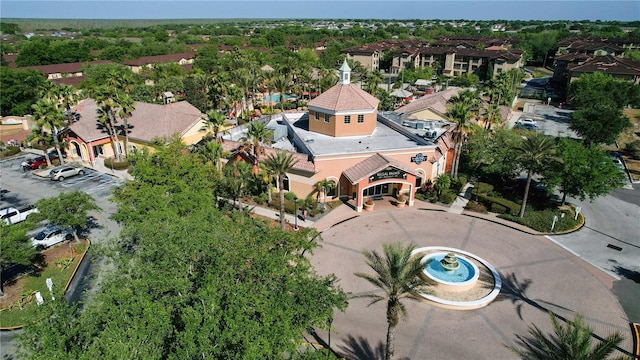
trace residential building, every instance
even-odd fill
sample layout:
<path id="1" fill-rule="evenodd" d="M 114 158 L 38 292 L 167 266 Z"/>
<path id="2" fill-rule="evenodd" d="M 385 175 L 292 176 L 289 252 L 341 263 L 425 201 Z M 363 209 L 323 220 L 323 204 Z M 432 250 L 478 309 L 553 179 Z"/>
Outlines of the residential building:
<path id="1" fill-rule="evenodd" d="M 200 130 L 204 124 L 205 115 L 186 101 L 182 101 L 163 105 L 135 102 L 132 116 L 128 119 L 129 131 L 129 150 L 148 148 L 159 139 L 168 138 L 177 135 L 186 144 L 194 144 L 201 140 L 204 134 Z M 94 165 L 99 159 L 110 158 L 115 155 L 110 138 L 103 126 L 99 125 L 98 116 L 99 106 L 94 99 L 85 99 L 71 110 L 79 115 L 77 122 L 73 122 L 68 128 L 61 132 L 61 137 L 67 145 L 67 152 L 71 159 Z M 119 154 L 124 153 L 124 136 L 119 136 L 119 140 L 115 147 Z M 121 121 L 116 126 L 123 126 Z"/>

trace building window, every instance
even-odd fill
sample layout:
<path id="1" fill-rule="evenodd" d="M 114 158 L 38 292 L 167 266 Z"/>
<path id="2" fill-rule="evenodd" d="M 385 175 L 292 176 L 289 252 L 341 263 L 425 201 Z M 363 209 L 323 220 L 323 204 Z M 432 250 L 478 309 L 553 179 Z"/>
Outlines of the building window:
<path id="1" fill-rule="evenodd" d="M 344 123 L 346 124 L 350 124 L 351 122 L 350 115 L 345 115 L 344 118 Z"/>
<path id="2" fill-rule="evenodd" d="M 284 175 L 283 180 L 283 190 L 286 191 L 290 191 L 290 184 L 289 179 L 287 175 Z"/>
<path id="3" fill-rule="evenodd" d="M 324 114 L 324 122 L 329 123 L 330 121 L 330 115 L 328 114 Z"/>
<path id="4" fill-rule="evenodd" d="M 316 111 L 315 113 L 314 111 L 314 114 L 315 120 L 319 120 L 320 118 L 320 113 Z"/>
<path id="5" fill-rule="evenodd" d="M 364 116 L 363 114 L 359 114 L 358 117 L 357 122 L 360 123 L 364 123 Z"/>

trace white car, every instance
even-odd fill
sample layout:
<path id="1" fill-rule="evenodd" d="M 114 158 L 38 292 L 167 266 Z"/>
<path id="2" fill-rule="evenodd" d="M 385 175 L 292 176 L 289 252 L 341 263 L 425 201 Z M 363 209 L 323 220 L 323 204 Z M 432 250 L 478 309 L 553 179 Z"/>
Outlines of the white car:
<path id="1" fill-rule="evenodd" d="M 58 181 L 62 181 L 66 178 L 78 175 L 83 175 L 85 172 L 84 168 L 81 167 L 63 166 L 54 169 L 50 171 L 50 176 L 51 180 Z"/>
<path id="2" fill-rule="evenodd" d="M 60 243 L 71 239 L 73 235 L 73 231 L 71 227 L 65 228 L 61 226 L 48 226 L 33 237 L 31 239 L 33 246 L 39 249 L 44 249 Z"/>
<path id="3" fill-rule="evenodd" d="M 537 125 L 536 121 L 530 118 L 525 118 L 523 119 L 519 119 L 517 122 L 517 123 L 522 124 L 528 124 L 533 125 L 537 127 Z"/>

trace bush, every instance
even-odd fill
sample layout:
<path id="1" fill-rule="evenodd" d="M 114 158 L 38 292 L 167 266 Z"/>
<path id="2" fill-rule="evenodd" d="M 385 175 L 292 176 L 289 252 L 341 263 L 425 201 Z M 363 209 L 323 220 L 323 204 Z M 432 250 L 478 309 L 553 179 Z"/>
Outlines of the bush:
<path id="1" fill-rule="evenodd" d="M 7 157 L 12 156 L 20 152 L 20 147 L 14 146 L 6 146 L 2 151 L 2 157 Z"/>
<path id="2" fill-rule="evenodd" d="M 640 140 L 636 140 L 626 145 L 625 150 L 634 160 L 640 160 Z"/>
<path id="3" fill-rule="evenodd" d="M 420 193 L 416 193 L 415 198 L 418 200 L 424 201 L 425 199 L 425 198 L 424 194 Z"/>
<path id="4" fill-rule="evenodd" d="M 494 186 L 490 184 L 482 182 L 478 182 L 474 187 L 473 193 L 476 194 L 486 194 L 490 193 L 494 190 Z"/>
<path id="5" fill-rule="evenodd" d="M 485 206 L 479 203 L 473 201 L 469 201 L 465 207 L 465 209 L 471 211 L 486 214 L 487 212 L 487 210 Z"/>
<path id="6" fill-rule="evenodd" d="M 446 204 L 451 204 L 454 200 L 456 197 L 456 193 L 450 190 L 446 190 L 442 192 L 439 198 L 439 201 Z"/>
<path id="7" fill-rule="evenodd" d="M 130 165 L 129 161 L 125 160 L 120 162 L 114 160 L 110 158 L 106 158 L 108 159 L 104 159 L 104 163 L 105 167 L 109 168 L 113 168 L 113 170 L 123 170 L 127 169 Z"/>
<path id="8" fill-rule="evenodd" d="M 289 191 L 284 194 L 285 199 L 291 201 L 293 201 L 296 196 L 294 192 Z"/>
<path id="9" fill-rule="evenodd" d="M 491 212 L 497 213 L 499 214 L 503 214 L 507 212 L 507 207 L 504 206 L 494 202 L 494 203 L 491 204 Z"/>
<path id="10" fill-rule="evenodd" d="M 520 207 L 517 203 L 503 198 L 494 197 L 483 194 L 477 194 L 477 198 L 480 203 L 489 208 L 493 211 L 494 207 L 494 203 L 501 206 L 505 208 L 504 212 L 508 214 L 518 214 Z"/>
<path id="11" fill-rule="evenodd" d="M 538 231 L 543 232 L 551 232 L 551 227 L 553 220 L 553 215 L 558 216 L 558 220 L 554 227 L 554 232 L 562 232 L 574 229 L 579 225 L 582 220 L 582 214 L 579 214 L 578 220 L 574 220 L 572 212 L 568 210 L 550 210 L 536 211 L 527 207 L 524 218 L 521 218 L 516 215 L 503 214 L 498 217 L 521 224 Z M 564 212 L 565 216 L 561 217 Z"/>

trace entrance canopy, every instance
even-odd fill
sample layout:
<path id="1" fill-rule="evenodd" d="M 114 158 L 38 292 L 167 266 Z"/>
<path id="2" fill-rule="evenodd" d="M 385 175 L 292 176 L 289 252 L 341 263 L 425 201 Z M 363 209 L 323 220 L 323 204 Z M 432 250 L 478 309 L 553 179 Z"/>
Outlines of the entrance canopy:
<path id="1" fill-rule="evenodd" d="M 358 184 L 367 178 L 369 183 L 385 179 L 407 179 L 407 175 L 413 175 L 415 178 L 420 176 L 412 169 L 408 166 L 396 160 L 388 158 L 378 153 L 343 171 L 345 178 L 350 181 L 352 185 Z"/>

